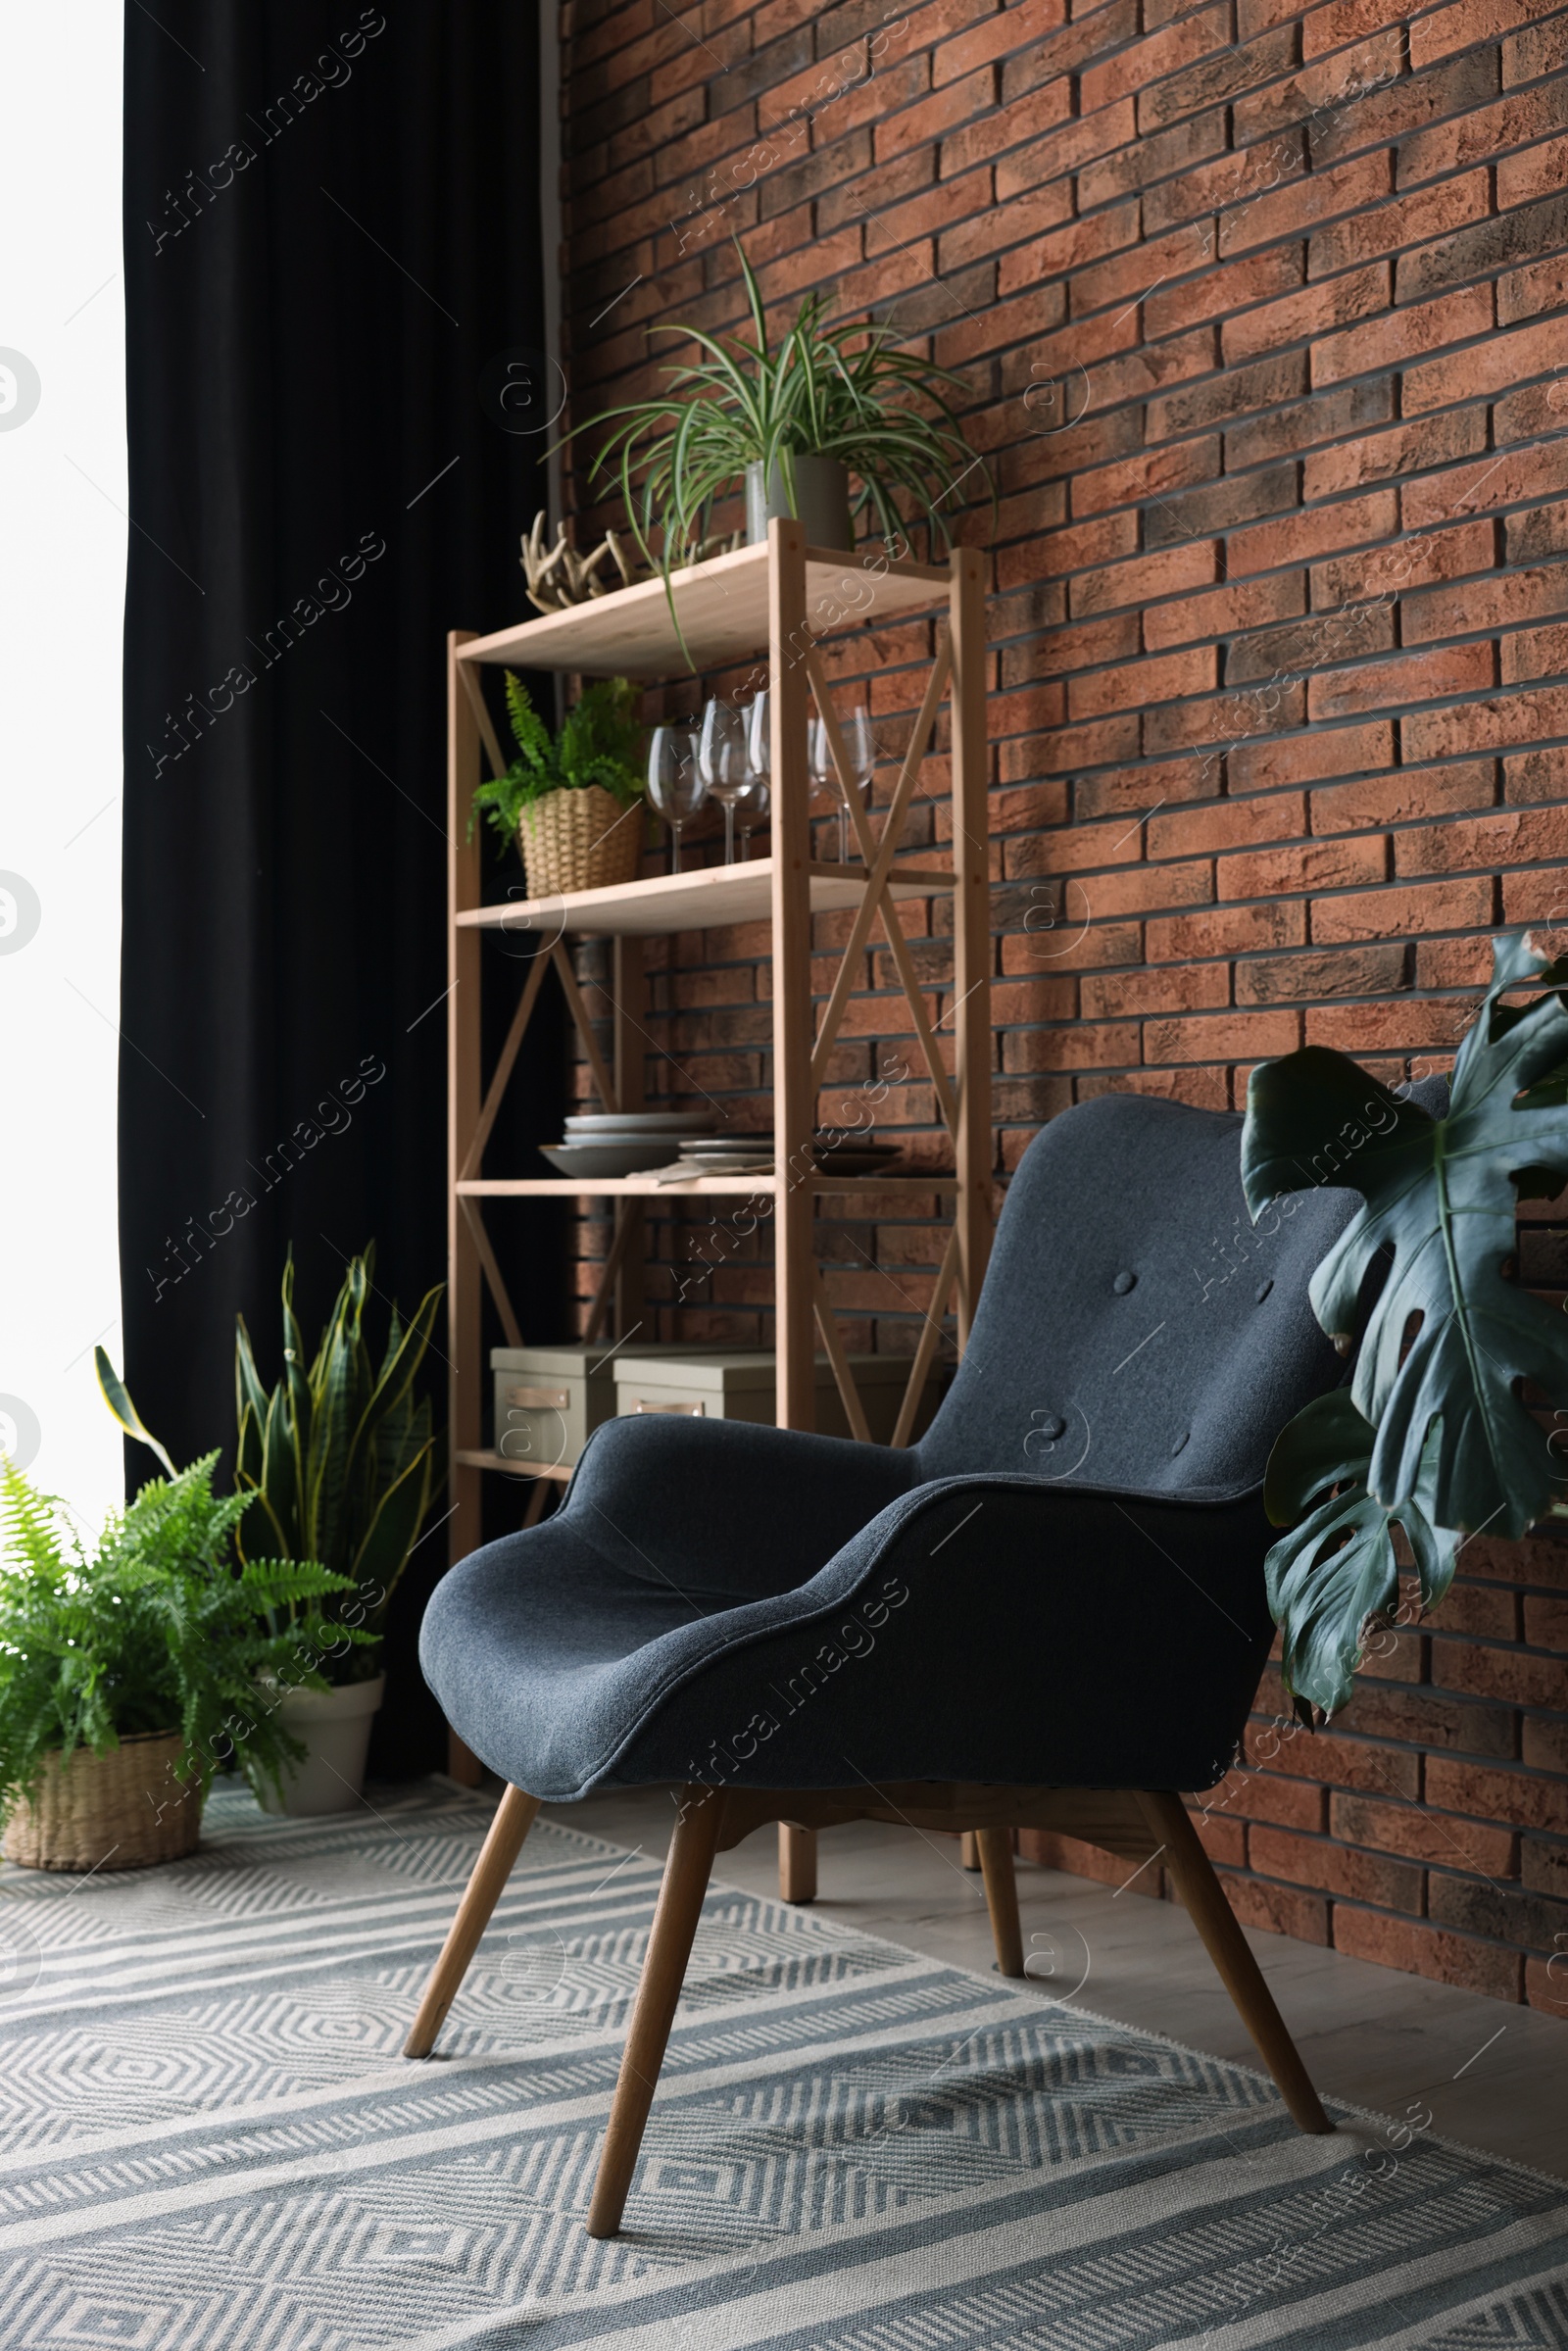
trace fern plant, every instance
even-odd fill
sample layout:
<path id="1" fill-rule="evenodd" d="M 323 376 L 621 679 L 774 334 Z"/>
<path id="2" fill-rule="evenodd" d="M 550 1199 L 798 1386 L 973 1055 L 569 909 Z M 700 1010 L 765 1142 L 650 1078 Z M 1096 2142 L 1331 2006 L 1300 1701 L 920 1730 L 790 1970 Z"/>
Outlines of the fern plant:
<path id="1" fill-rule="evenodd" d="M 201 1798 L 218 1769 L 238 1768 L 258 1794 L 305 1752 L 269 1704 L 264 1686 L 327 1688 L 320 1662 L 332 1646 L 350 1647 L 368 1636 L 326 1621 L 318 1604 L 349 1587 L 315 1561 L 236 1558 L 233 1538 L 254 1497 L 213 1494 L 216 1450 L 171 1477 L 150 1480 L 124 1511 L 110 1516 L 96 1544 L 85 1545 L 58 1500 L 38 1493 L 7 1457 L 0 1456 L 0 1818 L 35 1792 L 49 1759 L 84 1748 L 103 1756 L 130 1735 L 177 1730 L 183 1742 L 175 1777 Z"/>
<path id="2" fill-rule="evenodd" d="M 509 669 L 505 682 L 509 718 L 518 755 L 504 774 L 475 788 L 468 838 L 481 813 L 495 830 L 503 849 L 515 844 L 521 812 L 553 792 L 598 785 L 624 807 L 633 806 L 644 790 L 640 727 L 635 714 L 639 689 L 623 678 L 590 681 L 555 737 L 534 707 L 522 679 Z"/>

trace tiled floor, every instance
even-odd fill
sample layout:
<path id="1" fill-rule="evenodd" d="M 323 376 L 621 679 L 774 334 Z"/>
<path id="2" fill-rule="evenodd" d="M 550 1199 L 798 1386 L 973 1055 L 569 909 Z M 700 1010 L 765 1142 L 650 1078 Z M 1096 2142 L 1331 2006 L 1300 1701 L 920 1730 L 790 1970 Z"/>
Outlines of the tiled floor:
<path id="1" fill-rule="evenodd" d="M 1396 2115 L 1418 2098 L 1430 2105 L 1439 2132 L 1568 2179 L 1568 2019 L 1496 2002 L 1277 1935 L 1249 1935 L 1275 1995 L 1320 2091 Z M 1186 1916 L 1177 1906 L 1019 1862 L 1018 1879 L 1023 1933 L 1042 1990 L 1221 2057 L 1256 2063 L 1255 2053 Z M 818 1910 L 921 1953 L 972 1969 L 989 1969 L 994 1957 L 979 1878 L 961 1869 L 956 1840 L 866 1823 L 825 1832 L 821 1837 Z M 547 1807 L 548 1816 L 622 1844 L 663 1854 L 674 1813 L 668 1790 L 609 1791 L 577 1805 Z M 715 1875 L 751 1890 L 777 1893 L 775 1837 L 767 1829 L 719 1858 Z"/>

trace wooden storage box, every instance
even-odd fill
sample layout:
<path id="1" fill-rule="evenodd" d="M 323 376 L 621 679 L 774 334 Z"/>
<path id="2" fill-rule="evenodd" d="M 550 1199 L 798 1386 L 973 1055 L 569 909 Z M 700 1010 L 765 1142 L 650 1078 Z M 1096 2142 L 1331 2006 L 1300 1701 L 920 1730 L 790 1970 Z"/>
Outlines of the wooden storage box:
<path id="1" fill-rule="evenodd" d="M 608 1367 L 613 1376 L 616 1413 L 656 1412 L 771 1424 L 776 1420 L 775 1360 L 772 1352 L 700 1352 L 675 1348 L 618 1353 Z M 891 1442 L 909 1375 L 909 1361 L 899 1357 L 855 1353 L 847 1357 L 858 1390 L 872 1442 Z M 817 1433 L 849 1437 L 850 1425 L 828 1357 L 819 1353 L 815 1359 L 815 1422 Z M 938 1399 L 937 1383 L 928 1377 L 912 1430 L 917 1437 L 930 1422 Z"/>
<path id="2" fill-rule="evenodd" d="M 494 1450 L 521 1471 L 574 1466 L 593 1429 L 617 1411 L 613 1370 L 617 1357 L 611 1343 L 599 1341 L 491 1349 L 494 1390 Z M 656 1360 L 667 1354 L 689 1362 L 705 1351 L 689 1343 L 648 1343 L 639 1347 L 639 1360 Z"/>

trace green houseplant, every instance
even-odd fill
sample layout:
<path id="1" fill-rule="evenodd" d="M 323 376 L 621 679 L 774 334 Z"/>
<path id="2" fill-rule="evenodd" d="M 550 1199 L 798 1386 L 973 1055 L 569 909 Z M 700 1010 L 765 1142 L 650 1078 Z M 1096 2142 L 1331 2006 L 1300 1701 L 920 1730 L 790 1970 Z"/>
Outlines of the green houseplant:
<path id="1" fill-rule="evenodd" d="M 1559 1452 L 1518 1394 L 1521 1383 L 1568 1401 L 1568 1321 L 1512 1280 L 1519 1200 L 1555 1198 L 1568 1177 L 1568 962 L 1546 959 L 1521 933 L 1494 940 L 1493 980 L 1457 1053 L 1446 1114 L 1437 1119 L 1335 1052 L 1312 1046 L 1252 1072 L 1243 1143 L 1243 1184 L 1254 1220 L 1269 1200 L 1320 1183 L 1356 1189 L 1364 1203 L 1312 1277 L 1310 1299 L 1320 1324 L 1346 1355 L 1357 1346 L 1353 1383 L 1308 1405 L 1275 1443 L 1264 1494 L 1271 1519 L 1289 1529 L 1267 1557 L 1269 1602 L 1282 1631 L 1285 1686 L 1305 1722 L 1346 1703 L 1368 1622 L 1389 1616 L 1398 1599 L 1394 1527 L 1403 1530 L 1427 1609 L 1446 1592 L 1460 1540 L 1483 1529 L 1515 1539 L 1547 1515 L 1562 1514 Z M 1504 1001 L 1525 986 L 1538 992 L 1527 1004 Z"/>
<path id="2" fill-rule="evenodd" d="M 314 1561 L 235 1557 L 234 1536 L 255 1497 L 212 1494 L 217 1452 L 144 1485 L 124 1511 L 111 1516 L 95 1543 L 85 1544 L 55 1500 L 38 1493 L 8 1459 L 0 1459 L 0 1804 L 8 1858 L 50 1869 L 123 1868 L 177 1856 L 195 1846 L 203 1802 L 217 1769 L 238 1768 L 259 1795 L 270 1793 L 301 1751 L 276 1708 L 258 1702 L 259 1682 L 325 1688 L 320 1666 L 328 1647 L 360 1637 L 325 1622 L 319 1605 L 352 1588 Z"/>
<path id="3" fill-rule="evenodd" d="M 553 735 L 515 672 L 505 673 L 507 708 L 517 755 L 506 771 L 474 789 L 468 838 L 482 814 L 505 848 L 515 842 L 523 856 L 530 898 L 634 878 L 641 852 L 641 830 L 633 812 L 641 807 L 646 784 L 641 761 L 642 732 L 637 716 L 638 689 L 626 679 L 597 679 L 587 684 L 557 734 Z"/>
<path id="4" fill-rule="evenodd" d="M 330 1694 L 303 1689 L 285 1697 L 284 1718 L 306 1742 L 307 1762 L 287 1777 L 282 1808 L 296 1813 L 343 1810 L 358 1798 L 371 1721 L 384 1691 L 379 1646 L 394 1594 L 426 1517 L 435 1481 L 435 1449 L 430 1401 L 415 1392 L 444 1288 L 432 1287 L 406 1325 L 394 1302 L 379 1364 L 373 1357 L 365 1327 L 374 1269 L 373 1243 L 351 1261 L 314 1354 L 308 1353 L 295 1310 L 292 1255 L 281 1278 L 282 1374 L 270 1390 L 260 1375 L 243 1316 L 237 1319 L 235 1370 L 237 1429 L 236 1487 L 256 1499 L 256 1538 L 284 1559 L 318 1558 L 352 1593 L 331 1614 L 362 1629 L 364 1637 L 342 1644 L 329 1662 Z"/>
<path id="5" fill-rule="evenodd" d="M 996 499 L 987 469 L 968 446 L 946 394 L 963 379 L 902 346 L 906 339 L 894 323 L 831 319 L 832 294 L 808 293 L 776 350 L 770 346 L 760 284 L 743 251 L 740 260 L 755 341 L 675 322 L 651 331 L 687 336 L 699 346 L 699 360 L 666 367 L 664 395 L 602 412 L 564 437 L 612 427 L 591 461 L 590 479 L 617 473 L 629 520 L 643 554 L 665 576 L 707 539 L 713 502 L 745 482 L 748 489 L 748 538 L 764 539 L 769 512 L 802 515 L 813 543 L 849 552 L 855 546 L 849 476 L 860 480 L 854 511 L 871 510 L 888 545 L 896 545 L 905 520 L 900 501 L 946 542 L 952 537 L 943 506 L 976 469 Z"/>

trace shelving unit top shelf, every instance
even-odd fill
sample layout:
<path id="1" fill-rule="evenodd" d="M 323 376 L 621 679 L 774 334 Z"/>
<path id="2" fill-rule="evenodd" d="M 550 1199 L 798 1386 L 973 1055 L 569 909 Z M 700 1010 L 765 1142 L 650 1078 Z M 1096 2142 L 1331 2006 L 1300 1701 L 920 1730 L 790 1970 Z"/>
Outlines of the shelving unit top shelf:
<path id="1" fill-rule="evenodd" d="M 663 581 L 655 578 L 564 611 L 538 616 L 463 645 L 457 658 L 466 663 L 499 663 L 536 670 L 662 679 L 691 673 L 675 630 Z M 768 642 L 768 548 L 764 545 L 741 549 L 672 574 L 670 587 L 697 672 L 756 656 Z M 946 597 L 951 579 L 949 569 L 852 555 L 807 550 L 807 619 L 814 637 L 838 627 L 887 619 L 930 608 Z"/>
<path id="2" fill-rule="evenodd" d="M 732 866 L 717 865 L 577 892 L 542 900 L 489 905 L 458 911 L 454 919 L 459 928 L 536 933 L 546 946 L 562 935 L 653 936 L 768 919 L 770 913 L 773 859 L 761 857 Z M 866 884 L 865 867 L 811 864 L 808 872 L 812 913 L 858 907 Z M 896 900 L 951 893 L 955 882 L 949 871 L 895 867 L 890 892 Z"/>

